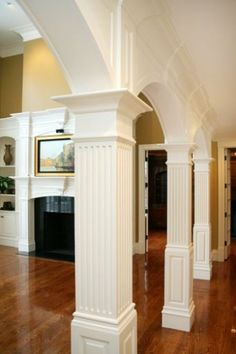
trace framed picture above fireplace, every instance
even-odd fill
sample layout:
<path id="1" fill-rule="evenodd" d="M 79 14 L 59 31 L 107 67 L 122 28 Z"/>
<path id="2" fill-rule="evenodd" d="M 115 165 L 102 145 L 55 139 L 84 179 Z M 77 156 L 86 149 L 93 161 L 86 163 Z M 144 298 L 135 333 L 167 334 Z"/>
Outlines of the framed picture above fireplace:
<path id="1" fill-rule="evenodd" d="M 55 135 L 51 136 L 39 136 L 35 138 L 35 176 L 53 176 L 57 175 L 62 176 L 69 176 L 74 174 L 74 144 L 72 140 L 70 135 Z"/>

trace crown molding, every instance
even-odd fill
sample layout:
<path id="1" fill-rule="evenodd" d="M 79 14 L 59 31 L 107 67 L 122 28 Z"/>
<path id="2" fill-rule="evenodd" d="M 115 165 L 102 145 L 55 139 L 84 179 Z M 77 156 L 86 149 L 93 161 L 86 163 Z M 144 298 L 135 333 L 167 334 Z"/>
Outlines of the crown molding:
<path id="1" fill-rule="evenodd" d="M 23 54 L 23 45 L 17 45 L 19 46 L 5 47 L 4 49 L 4 47 L 0 49 L 0 57 L 3 58 L 4 58 L 17 55 Z"/>
<path id="2" fill-rule="evenodd" d="M 38 39 L 42 37 L 41 35 L 35 27 L 31 24 L 27 24 L 27 25 L 15 27 L 16 28 L 12 28 L 13 31 L 17 33 L 22 37 L 24 43 L 31 40 Z"/>

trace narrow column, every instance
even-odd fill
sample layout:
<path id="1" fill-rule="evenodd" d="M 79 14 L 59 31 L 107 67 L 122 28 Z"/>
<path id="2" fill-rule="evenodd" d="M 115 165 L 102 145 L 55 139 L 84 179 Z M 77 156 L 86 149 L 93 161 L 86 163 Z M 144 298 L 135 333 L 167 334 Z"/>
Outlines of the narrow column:
<path id="1" fill-rule="evenodd" d="M 31 251 L 35 250 L 35 244 L 33 226 L 33 219 L 34 221 L 33 213 L 34 211 L 33 206 L 33 202 L 29 200 L 30 177 L 30 173 L 31 145 L 31 117 L 30 113 L 21 113 L 14 115 L 18 121 L 18 130 L 17 149 L 16 147 L 17 155 L 16 186 L 17 204 L 16 208 L 18 212 L 18 235 L 19 233 L 18 249 L 20 253 L 27 253 Z"/>
<path id="2" fill-rule="evenodd" d="M 211 235 L 210 212 L 210 167 L 211 159 L 194 159 L 194 179 L 195 183 L 194 185 L 195 207 L 194 213 L 195 215 L 194 220 L 194 255 L 194 279 L 203 279 L 210 280 L 212 272 L 211 249 Z"/>
<path id="3" fill-rule="evenodd" d="M 135 305 L 132 301 L 132 201 L 132 145 L 134 144 L 132 128 L 132 121 L 142 112 L 149 110 L 149 107 L 126 90 L 115 91 L 60 97 L 55 99 L 68 107 L 76 116 L 76 125 L 74 138 L 76 155 L 75 194 L 76 209 L 75 214 L 75 246 L 76 268 L 76 308 L 72 322 L 72 354 L 99 354 L 103 353 L 122 354 L 137 354 L 137 333 Z"/>
<path id="4" fill-rule="evenodd" d="M 188 144 L 181 144 L 175 145 L 169 144 L 165 147 L 168 153 L 167 166 L 168 179 L 167 234 L 167 244 L 165 252 L 165 286 L 164 307 L 162 313 L 162 327 L 171 328 L 186 331 L 190 331 L 194 318 L 194 305 L 192 296 L 193 288 L 193 248 L 191 239 L 192 233 L 191 231 L 192 227 L 191 219 L 192 209 L 192 183 L 191 179 L 192 173 L 191 155 L 192 145 Z"/>

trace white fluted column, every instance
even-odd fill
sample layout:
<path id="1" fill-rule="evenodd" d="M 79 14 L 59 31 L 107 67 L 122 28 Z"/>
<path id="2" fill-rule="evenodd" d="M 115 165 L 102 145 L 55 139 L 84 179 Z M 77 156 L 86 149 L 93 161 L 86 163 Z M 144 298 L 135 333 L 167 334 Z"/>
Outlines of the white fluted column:
<path id="1" fill-rule="evenodd" d="M 194 318 L 194 305 L 192 296 L 193 292 L 193 248 L 191 240 L 192 233 L 191 231 L 192 225 L 191 221 L 192 205 L 192 168 L 191 157 L 192 145 L 188 144 L 165 144 L 168 155 L 167 161 L 168 187 L 168 193 L 167 236 L 167 244 L 165 252 L 165 288 L 164 305 L 162 313 L 162 327 L 171 328 L 186 331 L 190 331 Z"/>
<path id="2" fill-rule="evenodd" d="M 149 107 L 126 90 L 113 91 L 61 97 L 55 99 L 68 107 L 76 116 L 76 125 L 74 138 L 76 155 L 75 196 L 76 207 L 75 218 L 76 298 L 76 307 L 72 324 L 72 354 L 99 354 L 103 353 L 122 354 L 137 354 L 137 334 L 135 305 L 132 301 L 132 185 L 132 145 L 134 144 L 132 128 L 134 119 L 142 112 L 149 110 Z"/>
<path id="3" fill-rule="evenodd" d="M 194 236 L 193 240 L 194 246 L 194 279 L 201 279 L 210 280 L 212 273 L 211 246 L 211 235 L 210 212 L 210 167 L 211 159 L 194 159 L 194 180 L 195 182 L 194 187 L 195 205 L 194 212 L 195 216 L 193 232 Z"/>

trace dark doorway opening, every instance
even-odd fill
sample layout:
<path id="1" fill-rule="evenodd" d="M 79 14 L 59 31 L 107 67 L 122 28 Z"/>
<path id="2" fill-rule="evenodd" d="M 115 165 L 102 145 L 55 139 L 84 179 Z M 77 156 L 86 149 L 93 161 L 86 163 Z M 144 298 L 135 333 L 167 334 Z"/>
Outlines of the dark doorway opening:
<path id="1" fill-rule="evenodd" d="M 166 163 L 167 159 L 167 155 L 166 151 L 160 150 L 156 150 L 154 151 L 149 151 L 148 156 L 148 188 L 149 186 L 148 195 L 148 199 L 149 219 L 148 217 L 149 229 L 150 231 L 167 230 L 167 167 Z"/>
<path id="2" fill-rule="evenodd" d="M 74 198 L 70 197 L 44 197 L 35 199 L 35 238 L 36 246 L 35 255 L 44 257 L 74 261 Z"/>
<path id="3" fill-rule="evenodd" d="M 235 148 L 231 148 L 230 151 L 230 164 L 231 184 L 231 237 L 236 238 L 236 150 Z"/>

